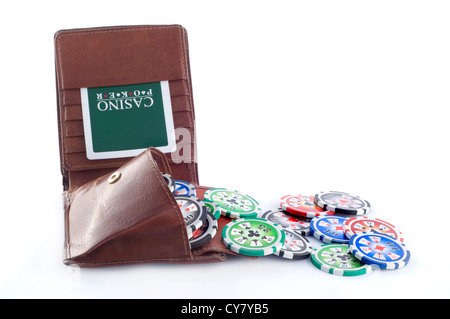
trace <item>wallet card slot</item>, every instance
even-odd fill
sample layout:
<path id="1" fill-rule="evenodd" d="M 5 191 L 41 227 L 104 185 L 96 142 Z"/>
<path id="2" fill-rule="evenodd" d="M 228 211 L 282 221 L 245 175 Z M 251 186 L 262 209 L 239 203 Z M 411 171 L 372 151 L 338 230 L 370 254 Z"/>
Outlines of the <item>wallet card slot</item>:
<path id="1" fill-rule="evenodd" d="M 185 111 L 183 112 L 178 112 L 173 114 L 173 117 L 175 130 L 178 128 L 193 128 L 194 126 L 194 121 L 192 113 L 189 111 Z"/>
<path id="2" fill-rule="evenodd" d="M 74 104 L 76 105 L 68 105 L 63 108 L 64 121 L 73 121 L 82 120 L 83 118 L 82 113 L 82 109 L 81 105 L 78 105 Z"/>
<path id="3" fill-rule="evenodd" d="M 84 137 L 84 133 L 83 122 L 82 120 L 76 120 L 72 121 L 66 121 L 65 124 L 65 137 Z"/>
<path id="4" fill-rule="evenodd" d="M 78 133 L 82 131 L 82 125 L 81 121 L 78 122 L 73 121 L 69 122 L 73 124 L 77 123 L 77 125 L 66 125 L 66 128 L 71 128 L 70 136 L 66 136 L 64 139 L 64 155 L 66 163 L 72 167 L 79 167 L 82 169 L 88 169 L 93 168 L 100 164 L 98 161 L 89 161 L 86 157 L 86 148 L 84 135 L 77 135 L 77 131 L 73 128 L 77 127 Z M 186 166 L 179 163 L 197 163 L 195 140 L 195 132 L 194 128 L 188 128 L 184 127 L 183 130 L 178 131 L 176 143 L 177 150 L 172 153 L 166 154 L 167 159 L 171 167 L 180 166 L 180 172 L 187 169 Z M 107 159 L 101 160 L 101 165 L 104 167 L 116 167 L 121 165 L 127 161 L 127 158 L 120 158 L 118 159 Z"/>
<path id="5" fill-rule="evenodd" d="M 186 96 L 190 96 L 189 95 L 188 81 L 183 79 L 178 79 L 180 80 L 173 80 L 169 81 L 170 92 L 172 97 Z"/>
<path id="6" fill-rule="evenodd" d="M 86 151 L 78 153 L 71 153 L 65 152 L 65 163 L 67 166 L 72 168 L 72 171 L 89 170 L 107 168 L 113 168 L 118 167 L 126 163 L 130 158 L 106 159 L 99 160 L 95 161 L 88 160 L 86 156 Z"/>
<path id="7" fill-rule="evenodd" d="M 65 137 L 73 137 L 84 136 L 84 132 L 83 121 L 82 119 L 72 119 L 65 121 Z M 175 130 L 178 128 L 194 128 L 194 120 L 191 111 L 186 111 L 184 112 L 178 112 L 173 114 L 173 117 Z M 72 112 L 70 116 L 65 116 L 66 119 L 76 114 Z"/>
<path id="8" fill-rule="evenodd" d="M 172 176 L 177 179 L 188 181 L 195 181 L 198 179 L 196 170 L 192 165 L 197 163 L 196 146 L 192 143 L 187 143 L 183 144 L 182 141 L 177 144 L 177 151 L 169 154 L 164 154 L 172 171 Z M 99 170 L 99 164 L 95 163 L 98 161 L 86 161 L 86 156 L 84 138 L 74 137 L 76 138 L 67 138 L 65 144 L 71 150 L 65 153 L 65 160 L 68 165 L 75 167 L 72 171 Z M 101 160 L 101 166 L 104 168 L 111 168 L 111 169 L 119 167 L 128 161 L 130 159 L 124 158 L 119 159 L 105 159 Z"/>
<path id="9" fill-rule="evenodd" d="M 66 149 L 65 152 L 66 155 L 80 153 L 86 156 L 86 149 L 84 136 L 76 136 L 72 137 L 66 137 L 65 140 Z M 184 150 L 189 150 L 192 159 L 194 143 L 191 138 L 191 140 L 184 139 L 184 137 L 177 138 L 177 151 L 173 152 L 173 156 L 178 158 L 178 156 L 184 158 L 187 156 L 184 152 Z M 171 160 L 172 156 L 168 155 L 170 163 L 174 163 L 178 160 Z"/>
<path id="10" fill-rule="evenodd" d="M 63 106 L 63 111 L 64 121 L 68 121 L 81 120 L 83 119 L 81 102 L 80 104 L 68 104 Z M 191 112 L 190 102 L 188 96 L 179 96 L 175 97 L 171 97 L 172 109 L 174 116 L 178 113 Z M 184 115 L 179 115 L 182 116 Z"/>
<path id="11" fill-rule="evenodd" d="M 70 151 L 65 153 L 65 164 L 73 168 L 71 172 L 90 170 L 98 170 L 104 168 L 117 168 L 129 161 L 129 158 L 107 159 L 103 159 L 100 161 L 90 161 L 86 159 L 86 151 L 80 149 L 84 144 L 84 139 L 68 138 L 70 139 L 70 143 L 66 141 L 66 145 L 75 144 Z M 173 173 L 174 178 L 193 182 L 198 180 L 196 165 L 197 161 L 195 144 L 177 144 L 177 151 L 165 155 Z"/>
<path id="12" fill-rule="evenodd" d="M 188 97 L 189 95 L 188 85 L 186 80 L 178 79 L 180 80 L 173 80 L 169 81 L 170 94 L 172 99 L 184 97 Z M 76 88 L 72 89 L 65 89 L 61 91 L 62 97 L 62 105 L 68 106 L 77 105 L 81 105 L 81 101 L 80 88 Z M 174 111 L 178 110 L 174 107 Z M 138 84 L 136 83 L 129 83 L 132 84 Z"/>
<path id="13" fill-rule="evenodd" d="M 86 148 L 85 141 L 84 137 L 66 137 L 65 142 L 66 147 L 67 145 L 66 154 L 81 153 L 86 153 Z"/>

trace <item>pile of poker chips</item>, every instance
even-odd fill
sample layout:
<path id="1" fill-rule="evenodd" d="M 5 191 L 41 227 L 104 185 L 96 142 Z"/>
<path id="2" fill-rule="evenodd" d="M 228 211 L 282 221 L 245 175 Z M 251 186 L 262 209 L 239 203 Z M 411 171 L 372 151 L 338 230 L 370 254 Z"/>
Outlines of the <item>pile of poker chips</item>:
<path id="1" fill-rule="evenodd" d="M 289 233 L 284 231 L 282 227 L 267 220 L 258 217 L 261 213 L 261 208 L 258 202 L 248 195 L 241 194 L 237 191 L 220 188 L 211 189 L 205 192 L 203 201 L 197 198 L 195 187 L 188 182 L 175 179 L 168 174 L 162 174 L 176 201 L 184 218 L 191 249 L 199 248 L 210 241 L 217 234 L 218 220 L 221 215 L 233 220 L 223 228 L 224 244 L 231 250 L 239 254 L 251 256 L 262 256 L 270 254 L 282 254 L 281 249 L 285 242 L 285 238 L 290 238 Z"/>
<path id="2" fill-rule="evenodd" d="M 313 195 L 285 195 L 280 200 L 280 208 L 262 213 L 260 205 L 254 198 L 238 191 L 221 188 L 206 190 L 203 201 L 196 198 L 195 186 L 187 182 L 173 180 L 169 174 L 163 174 L 179 205 L 185 219 L 192 250 L 198 248 L 210 241 L 217 234 L 217 220 L 221 215 L 232 219 L 222 230 L 223 244 L 235 253 L 250 256 L 265 256 L 274 254 L 287 259 L 310 259 L 313 265 L 319 269 L 334 275 L 353 276 L 368 274 L 376 268 L 383 269 L 398 269 L 403 267 L 409 262 L 410 252 L 404 242 L 403 234 L 394 226 L 383 220 L 366 216 L 370 211 L 371 206 L 368 201 L 347 193 L 335 191 L 323 192 Z M 307 237 L 311 235 L 325 244 L 314 249 Z"/>
<path id="3" fill-rule="evenodd" d="M 319 269 L 334 275 L 353 276 L 368 274 L 376 268 L 383 269 L 398 269 L 403 267 L 409 262 L 410 252 L 404 243 L 403 235 L 395 226 L 383 220 L 366 216 L 370 211 L 371 206 L 369 202 L 356 196 L 343 192 L 330 191 L 318 193 L 314 196 L 294 195 L 288 195 L 281 198 L 281 213 L 287 215 L 284 220 L 291 220 L 299 217 L 303 219 L 302 232 L 307 235 L 311 235 L 325 244 L 312 250 L 310 261 Z M 308 223 L 303 218 L 309 218 L 309 230 L 307 227 Z"/>
<path id="4" fill-rule="evenodd" d="M 220 212 L 216 204 L 207 200 L 201 200 L 196 197 L 196 190 L 194 186 L 188 182 L 174 179 L 171 175 L 165 173 L 162 174 L 180 209 L 184 219 L 191 249 L 196 249 L 201 247 L 207 243 L 216 235 L 218 227 L 218 219 L 220 216 Z"/>

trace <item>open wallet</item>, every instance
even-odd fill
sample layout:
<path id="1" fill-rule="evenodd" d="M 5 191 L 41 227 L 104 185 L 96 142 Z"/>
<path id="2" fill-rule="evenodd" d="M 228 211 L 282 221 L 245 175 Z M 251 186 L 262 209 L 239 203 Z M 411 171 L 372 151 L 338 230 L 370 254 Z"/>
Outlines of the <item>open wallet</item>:
<path id="1" fill-rule="evenodd" d="M 151 25 L 147 26 L 128 26 L 62 30 L 55 33 L 55 52 L 59 139 L 65 221 L 64 263 L 68 265 L 75 264 L 81 267 L 96 267 L 157 262 L 180 263 L 202 263 L 225 261 L 228 254 L 235 254 L 222 243 L 221 230 L 231 220 L 223 216 L 220 218 L 217 234 L 210 242 L 197 249 L 191 250 L 183 216 L 172 193 L 163 178 L 162 173 L 168 173 L 178 180 L 188 181 L 196 187 L 198 198 L 203 199 L 203 194 L 208 188 L 199 184 L 196 154 L 195 119 L 186 29 L 178 25 Z M 88 149 L 92 146 L 85 135 L 87 119 L 83 105 L 83 88 L 109 88 L 163 82 L 168 83 L 174 131 L 190 132 L 189 138 L 175 136 L 177 149 L 164 152 L 156 147 L 143 148 L 134 156 L 89 158 Z M 100 101 L 97 105 L 100 111 L 111 109 L 111 113 L 124 115 L 129 104 L 118 105 L 113 93 L 95 93 Z M 129 133 L 120 136 L 125 144 L 133 140 L 133 135 Z M 147 89 L 140 91 L 124 90 L 131 95 L 144 94 Z M 139 98 L 137 106 L 145 107 L 145 101 Z M 92 116 L 89 120 L 93 126 L 97 124 Z M 181 148 L 191 150 L 183 153 Z"/>

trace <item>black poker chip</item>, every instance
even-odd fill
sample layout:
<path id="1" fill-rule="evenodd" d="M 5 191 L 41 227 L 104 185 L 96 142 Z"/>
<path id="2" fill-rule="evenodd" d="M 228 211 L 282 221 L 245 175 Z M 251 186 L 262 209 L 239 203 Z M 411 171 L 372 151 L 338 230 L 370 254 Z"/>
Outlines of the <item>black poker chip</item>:
<path id="1" fill-rule="evenodd" d="M 309 258 L 313 250 L 312 246 L 308 239 L 297 233 L 289 229 L 284 229 L 285 235 L 285 242 L 282 248 L 274 253 L 277 255 L 287 259 L 304 259 Z"/>
<path id="2" fill-rule="evenodd" d="M 175 198 L 179 207 L 184 218 L 189 239 L 193 237 L 193 232 L 201 228 L 206 218 L 207 212 L 205 204 L 199 199 L 193 196 L 180 195 L 176 195 Z"/>
<path id="3" fill-rule="evenodd" d="M 193 237 L 189 240 L 191 249 L 196 249 L 201 247 L 211 241 L 214 236 L 216 235 L 218 227 L 218 222 L 216 218 L 211 213 L 207 212 L 205 220 L 200 228 L 193 232 Z"/>
<path id="4" fill-rule="evenodd" d="M 358 196 L 352 195 L 344 192 L 334 191 L 329 191 L 325 192 L 321 192 L 315 195 L 314 199 L 314 203 L 325 210 L 334 212 L 338 214 L 355 215 L 363 215 L 369 212 L 371 207 L 369 202 L 363 199 Z"/>
<path id="5" fill-rule="evenodd" d="M 264 213 L 261 217 L 271 221 L 283 227 L 291 230 L 301 235 L 306 236 L 311 235 L 310 227 L 310 223 L 311 219 L 305 218 L 298 216 L 289 214 L 281 208 L 277 208 L 279 209 L 270 210 Z"/>

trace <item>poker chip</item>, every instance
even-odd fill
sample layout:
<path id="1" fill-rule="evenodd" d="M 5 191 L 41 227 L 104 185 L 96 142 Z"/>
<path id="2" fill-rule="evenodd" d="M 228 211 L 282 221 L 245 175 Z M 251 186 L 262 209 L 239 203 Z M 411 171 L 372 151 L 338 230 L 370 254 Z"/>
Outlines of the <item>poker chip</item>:
<path id="1" fill-rule="evenodd" d="M 212 201 L 205 199 L 203 199 L 203 201 L 206 207 L 207 211 L 207 212 L 211 213 L 217 220 L 221 215 L 221 213 L 220 208 L 218 204 Z"/>
<path id="2" fill-rule="evenodd" d="M 373 271 L 373 267 L 362 262 L 350 253 L 348 245 L 335 243 L 331 244 L 324 244 L 318 249 L 314 249 L 311 255 L 311 260 L 315 267 L 330 274 L 342 276 L 356 276 L 368 274 Z"/>
<path id="3" fill-rule="evenodd" d="M 285 235 L 285 242 L 283 246 L 274 254 L 287 259 L 303 259 L 308 258 L 313 250 L 313 248 L 308 240 L 304 237 L 293 231 L 288 229 L 284 229 Z"/>
<path id="4" fill-rule="evenodd" d="M 318 193 L 314 196 L 314 200 L 315 204 L 324 209 L 330 211 L 340 214 L 357 215 L 362 215 L 367 214 L 370 210 L 370 204 L 365 200 L 361 199 L 357 196 L 351 195 L 345 192 L 331 191 Z"/>
<path id="5" fill-rule="evenodd" d="M 173 192 L 173 195 L 181 195 L 192 196 L 196 196 L 196 190 L 194 186 L 190 183 L 185 181 L 177 180 L 175 180 L 175 188 Z"/>
<path id="6" fill-rule="evenodd" d="M 313 236 L 325 243 L 340 243 L 345 244 L 349 243 L 349 239 L 345 236 L 344 225 L 347 220 L 347 218 L 339 216 L 329 216 L 325 215 L 325 216 L 314 217 L 311 221 L 310 226 L 311 232 Z"/>
<path id="7" fill-rule="evenodd" d="M 410 253 L 405 244 L 387 235 L 376 233 L 364 233 L 366 234 L 354 235 L 350 240 L 349 246 L 352 254 L 358 259 L 367 264 L 379 266 L 382 269 L 398 269 L 403 267 L 410 261 Z"/>
<path id="8" fill-rule="evenodd" d="M 170 174 L 166 173 L 162 173 L 162 175 L 168 186 L 171 192 L 173 192 L 175 189 L 175 180 Z"/>
<path id="9" fill-rule="evenodd" d="M 328 214 L 321 207 L 317 206 L 314 202 L 314 196 L 306 196 L 300 194 L 296 195 L 287 195 L 281 198 L 280 206 L 288 213 L 308 218 L 313 218 L 321 215 Z"/>
<path id="10" fill-rule="evenodd" d="M 196 197 L 193 196 L 179 195 L 174 196 L 181 211 L 185 221 L 189 239 L 193 237 L 193 232 L 197 230 L 201 227 L 206 218 L 206 207 L 204 203 Z"/>
<path id="11" fill-rule="evenodd" d="M 225 189 L 226 188 L 214 188 L 206 191 L 204 195 L 205 199 L 212 201 L 218 204 L 221 210 L 221 214 L 227 217 L 232 218 L 254 218 L 258 216 L 261 211 L 260 204 L 254 199 L 251 196 L 243 194 L 237 191 Z"/>
<path id="12" fill-rule="evenodd" d="M 286 213 L 283 209 L 279 208 L 275 210 L 270 210 L 264 213 L 262 217 L 277 224 L 281 226 L 285 229 L 289 229 L 303 236 L 308 236 L 311 234 L 310 227 L 310 219 L 303 218 L 298 216 L 291 215 Z"/>
<path id="13" fill-rule="evenodd" d="M 346 236 L 349 239 L 355 235 L 367 233 L 379 233 L 387 235 L 403 243 L 404 239 L 402 233 L 393 225 L 383 220 L 375 218 L 371 218 L 366 216 L 361 216 L 359 217 L 355 217 L 348 219 L 345 223 L 344 228 Z"/>
<path id="14" fill-rule="evenodd" d="M 204 221 L 202 226 L 198 229 L 193 232 L 193 237 L 189 240 L 191 249 L 196 249 L 201 247 L 211 241 L 212 238 L 216 235 L 218 227 L 218 223 L 216 219 L 213 214 L 207 212 L 205 221 Z"/>
<path id="15" fill-rule="evenodd" d="M 285 233 L 281 226 L 262 218 L 241 218 L 232 221 L 225 226 L 222 232 L 223 242 L 226 247 L 236 253 L 248 256 L 264 256 L 276 253 L 283 245 L 285 241 Z"/>

